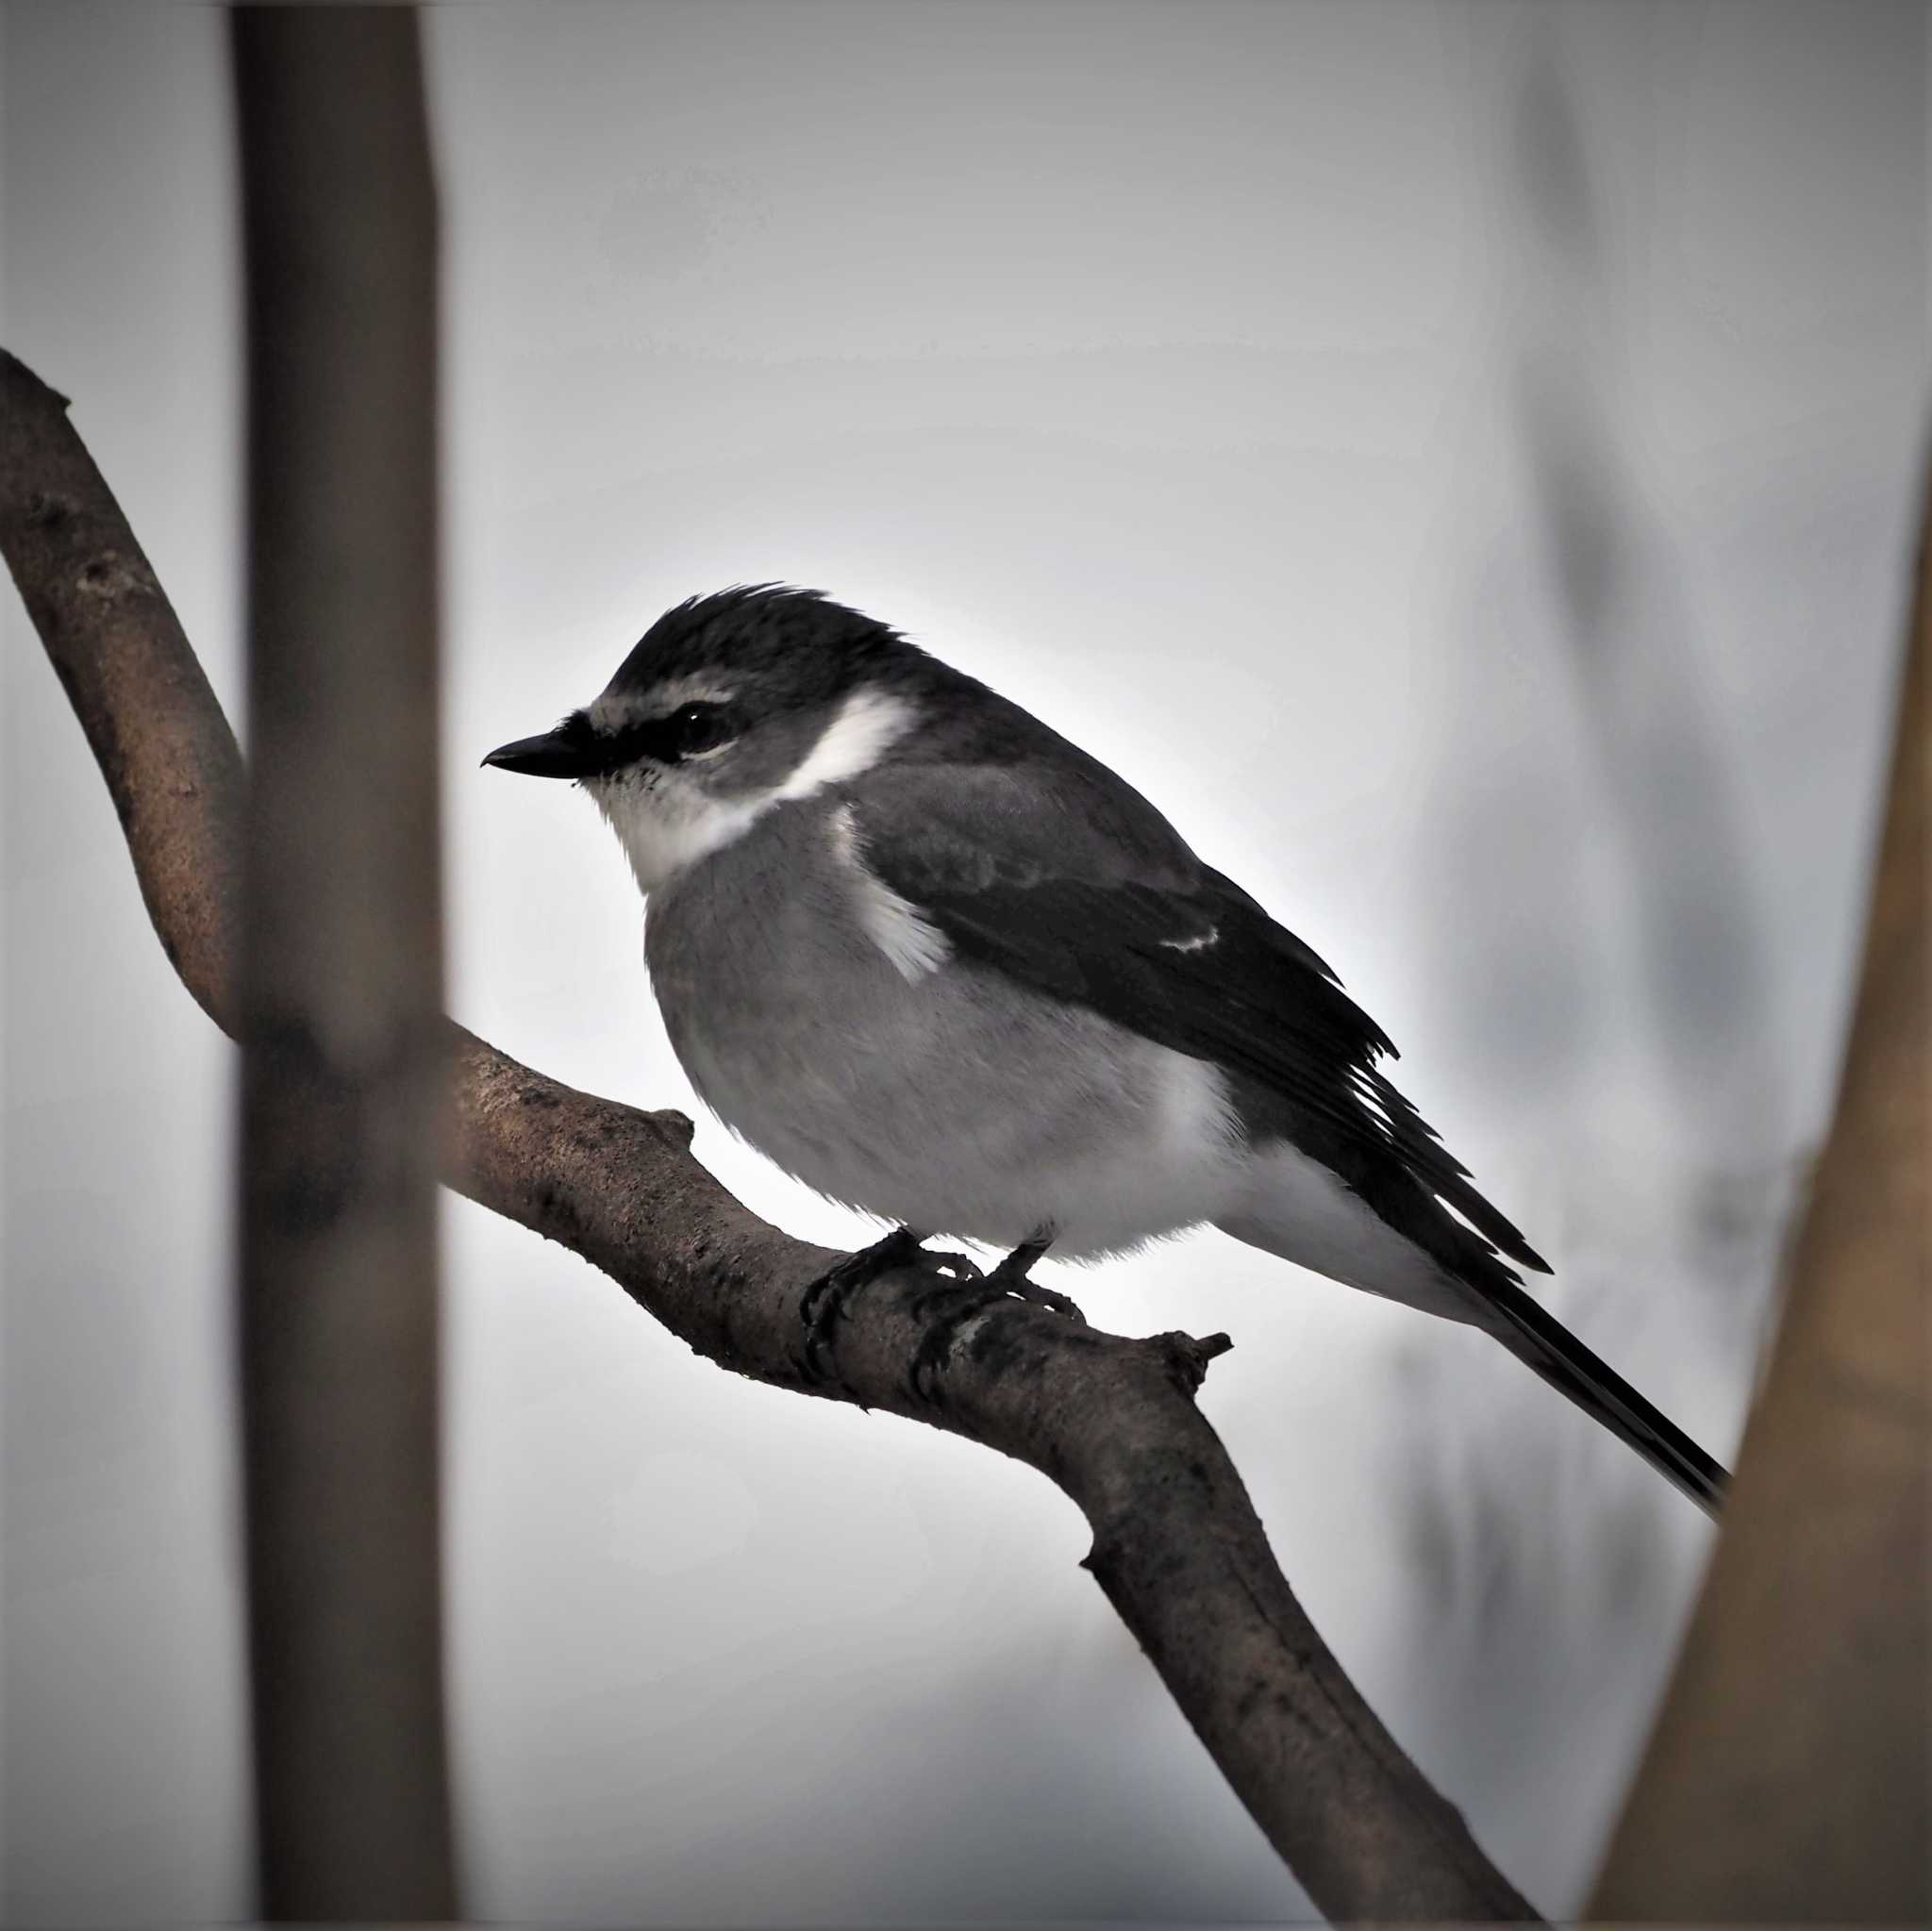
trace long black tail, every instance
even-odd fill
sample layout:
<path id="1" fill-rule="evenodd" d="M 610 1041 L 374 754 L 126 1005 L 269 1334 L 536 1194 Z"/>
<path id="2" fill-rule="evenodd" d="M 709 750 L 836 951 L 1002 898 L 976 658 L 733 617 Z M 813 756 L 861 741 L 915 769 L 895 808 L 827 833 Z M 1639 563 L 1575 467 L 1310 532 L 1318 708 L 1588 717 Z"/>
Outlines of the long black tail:
<path id="1" fill-rule="evenodd" d="M 1517 1285 L 1486 1281 L 1483 1295 L 1499 1318 L 1491 1330 L 1523 1361 L 1630 1446 L 1713 1517 L 1718 1515 L 1730 1479 L 1728 1473 Z"/>

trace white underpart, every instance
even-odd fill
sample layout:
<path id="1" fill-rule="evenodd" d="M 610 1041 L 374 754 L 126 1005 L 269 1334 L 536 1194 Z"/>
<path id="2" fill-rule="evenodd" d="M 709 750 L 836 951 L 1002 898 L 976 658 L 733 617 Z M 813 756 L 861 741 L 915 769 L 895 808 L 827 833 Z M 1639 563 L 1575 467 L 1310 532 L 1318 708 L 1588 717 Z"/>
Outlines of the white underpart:
<path id="1" fill-rule="evenodd" d="M 770 798 L 726 801 L 712 798 L 671 772 L 649 767 L 641 772 L 588 781 L 585 787 L 617 834 L 641 893 L 648 895 L 695 863 L 741 836 L 770 804 Z"/>
<path id="2" fill-rule="evenodd" d="M 1237 1202 L 1215 1217 L 1222 1229 L 1237 1239 L 1344 1284 L 1441 1316 L 1467 1322 L 1476 1314 L 1476 1298 L 1413 1243 L 1386 1224 L 1327 1167 L 1278 1140 L 1256 1149 Z"/>
<path id="3" fill-rule="evenodd" d="M 641 893 L 648 895 L 693 865 L 744 835 L 764 812 L 778 803 L 801 798 L 868 770 L 916 721 L 916 709 L 904 700 L 875 691 L 860 690 L 847 698 L 808 755 L 782 784 L 749 797 L 721 800 L 682 777 L 675 767 L 644 766 L 631 773 L 588 782 L 586 786 L 620 840 Z"/>
<path id="4" fill-rule="evenodd" d="M 945 935 L 912 904 L 885 884 L 865 863 L 852 807 L 847 805 L 835 813 L 830 828 L 834 851 L 849 872 L 854 905 L 861 926 L 903 978 L 912 984 L 942 966 L 952 950 Z"/>
<path id="5" fill-rule="evenodd" d="M 1219 1217 L 1239 1188 L 1243 1170 L 1224 1075 L 1208 1063 L 1142 1040 L 1133 1046 L 1154 1075 L 1144 1108 L 1134 1121 L 1097 1135 L 1089 1148 L 1028 1178 L 1047 1203 L 1041 1218 L 1057 1230 L 1056 1254 L 1067 1259 L 1130 1251 L 1146 1242 Z"/>

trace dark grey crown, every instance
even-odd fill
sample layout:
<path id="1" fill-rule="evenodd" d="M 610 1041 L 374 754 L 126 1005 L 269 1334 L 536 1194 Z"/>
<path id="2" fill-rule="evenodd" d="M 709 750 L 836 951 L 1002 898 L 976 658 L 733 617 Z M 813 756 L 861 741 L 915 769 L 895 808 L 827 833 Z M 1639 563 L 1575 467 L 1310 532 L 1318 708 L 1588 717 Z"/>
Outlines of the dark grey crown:
<path id="1" fill-rule="evenodd" d="M 862 683 L 920 684 L 941 667 L 890 626 L 810 589 L 758 583 L 686 600 L 658 619 L 625 658 L 608 687 L 610 697 L 623 698 L 683 676 L 735 671 L 755 679 L 768 705 L 785 707 L 831 700 Z"/>

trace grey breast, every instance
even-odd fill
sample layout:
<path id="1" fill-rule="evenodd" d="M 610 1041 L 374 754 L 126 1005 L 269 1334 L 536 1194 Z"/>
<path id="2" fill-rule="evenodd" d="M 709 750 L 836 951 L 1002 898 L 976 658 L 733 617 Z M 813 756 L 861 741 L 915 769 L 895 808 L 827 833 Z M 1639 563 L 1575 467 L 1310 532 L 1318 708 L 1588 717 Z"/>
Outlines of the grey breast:
<path id="1" fill-rule="evenodd" d="M 646 919 L 646 957 L 671 1041 L 700 1096 L 731 1128 L 806 1183 L 833 1197 L 938 1234 L 1017 1243 L 1045 1220 L 1064 1221 L 1082 1171 L 1109 1155 L 1109 1141 L 1166 1129 L 1172 1057 L 1098 1019 L 955 960 L 908 979 L 860 924 L 854 874 L 832 829 L 840 801 L 825 796 L 774 806 L 748 832 L 652 896 Z M 1111 1228 L 1094 1227 L 1092 1240 L 1072 1244 L 1112 1247 Z M 1158 1228 L 1125 1226 L 1123 1240 L 1139 1240 Z M 1176 1210 L 1158 1216 L 1170 1224 L 1200 1216 Z"/>
<path id="2" fill-rule="evenodd" d="M 646 915 L 646 961 L 672 1043 L 699 1094 L 734 1128 L 761 1146 L 774 1131 L 810 1133 L 811 1124 L 840 1112 L 865 1086 L 866 1062 L 876 1051 L 876 1036 L 865 1016 L 894 994 L 892 968 L 868 941 L 854 913 L 829 830 L 834 805 L 813 798 L 775 805 L 745 834 L 652 895 Z"/>

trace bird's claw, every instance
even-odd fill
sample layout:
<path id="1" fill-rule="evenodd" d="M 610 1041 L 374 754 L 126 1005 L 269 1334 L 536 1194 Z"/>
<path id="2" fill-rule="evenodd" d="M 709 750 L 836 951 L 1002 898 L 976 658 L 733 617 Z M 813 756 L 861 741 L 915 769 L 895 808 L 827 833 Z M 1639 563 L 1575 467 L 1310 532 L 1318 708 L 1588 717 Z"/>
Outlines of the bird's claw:
<path id="1" fill-rule="evenodd" d="M 1050 1238 L 1043 1233 L 1013 1249 L 986 1278 L 989 1285 L 1008 1295 L 1047 1308 L 1058 1314 L 1084 1323 L 1084 1313 L 1069 1296 L 1033 1281 L 1029 1272 L 1050 1246 Z"/>
<path id="2" fill-rule="evenodd" d="M 804 1365 L 808 1380 L 823 1381 L 828 1373 L 828 1357 L 836 1330 L 853 1298 L 875 1279 L 923 1255 L 920 1237 L 909 1229 L 899 1228 L 864 1249 L 835 1263 L 808 1286 L 800 1300 L 799 1312 L 804 1333 Z M 956 1257 L 934 1257 L 943 1260 Z"/>
<path id="3" fill-rule="evenodd" d="M 1026 1302 L 1084 1323 L 1084 1314 L 1070 1297 L 1030 1280 L 1030 1269 L 1046 1251 L 1050 1240 L 1044 1234 L 1021 1244 L 987 1274 L 971 1268 L 971 1278 L 963 1285 L 935 1289 L 914 1303 L 915 1312 L 930 1323 L 912 1360 L 910 1379 L 914 1395 L 931 1404 L 939 1400 L 939 1379 L 963 1332 L 978 1316 L 1012 1299 Z M 959 1257 L 943 1257 L 955 1262 Z"/>
<path id="4" fill-rule="evenodd" d="M 998 1286 L 1004 1295 L 1045 1307 L 1061 1316 L 1085 1323 L 1084 1313 L 1069 1296 L 1033 1281 L 1023 1274 L 1002 1279 L 999 1269 L 987 1278 L 989 1286 Z"/>
<path id="5" fill-rule="evenodd" d="M 815 1382 L 827 1378 L 836 1331 L 853 1299 L 879 1276 L 919 1260 L 932 1280 L 911 1302 L 912 1313 L 928 1325 L 911 1362 L 910 1381 L 914 1394 L 928 1403 L 938 1400 L 938 1380 L 961 1332 L 976 1316 L 1008 1299 L 1043 1307 L 1063 1317 L 1084 1322 L 1082 1311 L 1068 1296 L 1030 1280 L 1029 1272 L 1048 1245 L 1043 1237 L 1022 1244 L 986 1273 L 963 1254 L 924 1252 L 918 1233 L 903 1227 L 835 1263 L 808 1286 L 799 1302 L 806 1377 Z"/>

